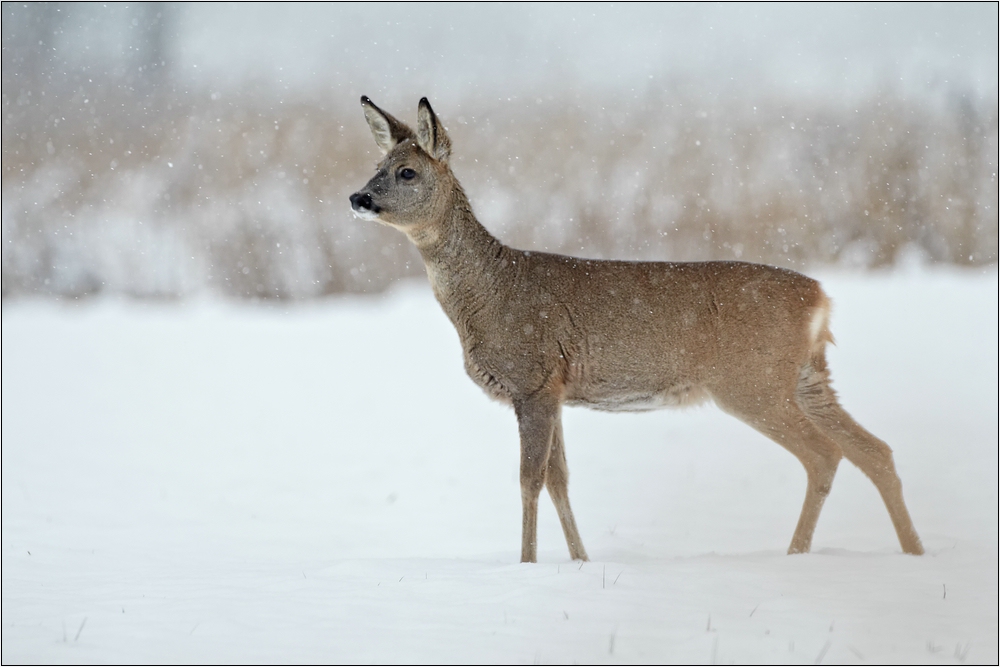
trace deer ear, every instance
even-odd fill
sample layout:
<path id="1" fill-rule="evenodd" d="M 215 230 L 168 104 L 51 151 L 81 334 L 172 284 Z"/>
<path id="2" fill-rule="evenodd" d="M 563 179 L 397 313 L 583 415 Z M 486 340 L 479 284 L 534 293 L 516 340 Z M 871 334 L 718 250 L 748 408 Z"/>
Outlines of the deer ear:
<path id="1" fill-rule="evenodd" d="M 432 157 L 442 162 L 447 162 L 450 156 L 451 148 L 451 142 L 443 126 L 437 118 L 425 96 L 420 101 L 418 106 L 417 141 L 419 146 Z"/>
<path id="2" fill-rule="evenodd" d="M 413 133 L 407 126 L 379 108 L 366 96 L 361 96 L 361 102 L 366 120 L 369 125 L 376 143 L 383 153 L 387 153 L 400 142 L 413 137 Z"/>

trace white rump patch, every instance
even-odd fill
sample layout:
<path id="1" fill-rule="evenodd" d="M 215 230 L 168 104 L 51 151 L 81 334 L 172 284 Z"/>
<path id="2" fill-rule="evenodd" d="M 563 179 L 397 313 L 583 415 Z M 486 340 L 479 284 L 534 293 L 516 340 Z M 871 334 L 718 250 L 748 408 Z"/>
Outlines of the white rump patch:
<path id="1" fill-rule="evenodd" d="M 819 341 L 820 334 L 827 326 L 829 315 L 829 304 L 823 303 L 813 311 L 809 327 L 809 337 L 810 347 L 814 347 Z"/>

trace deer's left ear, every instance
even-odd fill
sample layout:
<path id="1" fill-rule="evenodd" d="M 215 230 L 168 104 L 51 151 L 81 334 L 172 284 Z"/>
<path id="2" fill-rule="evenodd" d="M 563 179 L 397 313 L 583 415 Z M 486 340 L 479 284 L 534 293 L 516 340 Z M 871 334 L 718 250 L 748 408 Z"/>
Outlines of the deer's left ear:
<path id="1" fill-rule="evenodd" d="M 417 138 L 418 145 L 430 156 L 442 162 L 447 162 L 450 156 L 451 144 L 449 137 L 431 107 L 426 97 L 420 100 L 418 107 Z"/>

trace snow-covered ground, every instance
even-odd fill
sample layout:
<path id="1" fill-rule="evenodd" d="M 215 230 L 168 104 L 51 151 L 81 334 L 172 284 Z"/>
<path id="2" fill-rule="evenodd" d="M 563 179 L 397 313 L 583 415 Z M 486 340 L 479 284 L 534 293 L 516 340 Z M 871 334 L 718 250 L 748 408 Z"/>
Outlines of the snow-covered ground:
<path id="1" fill-rule="evenodd" d="M 520 531 L 517 430 L 512 412 L 489 401 L 463 374 L 457 337 L 423 282 L 402 285 L 382 299 L 342 298 L 306 305 L 252 306 L 212 301 L 176 305 L 103 301 L 72 304 L 5 302 L 2 317 L 2 662 L 207 662 L 942 662 L 998 662 L 998 284 L 996 268 L 981 273 L 923 269 L 877 275 L 821 274 L 835 305 L 831 365 L 844 404 L 860 422 L 892 445 L 909 507 L 928 552 L 924 557 L 903 556 L 874 486 L 845 460 L 821 516 L 811 555 L 785 556 L 803 496 L 805 473 L 787 452 L 713 407 L 627 416 L 565 410 L 571 498 L 592 563 L 571 563 L 552 504 L 542 496 L 539 564 L 518 564 Z"/>

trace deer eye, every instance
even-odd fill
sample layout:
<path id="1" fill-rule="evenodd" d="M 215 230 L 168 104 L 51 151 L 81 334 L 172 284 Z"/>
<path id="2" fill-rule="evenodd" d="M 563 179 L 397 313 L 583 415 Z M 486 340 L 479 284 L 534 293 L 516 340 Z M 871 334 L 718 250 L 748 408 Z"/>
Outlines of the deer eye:
<path id="1" fill-rule="evenodd" d="M 416 171 L 410 168 L 403 168 L 399 173 L 399 175 L 402 179 L 407 181 L 412 180 L 417 176 Z"/>

